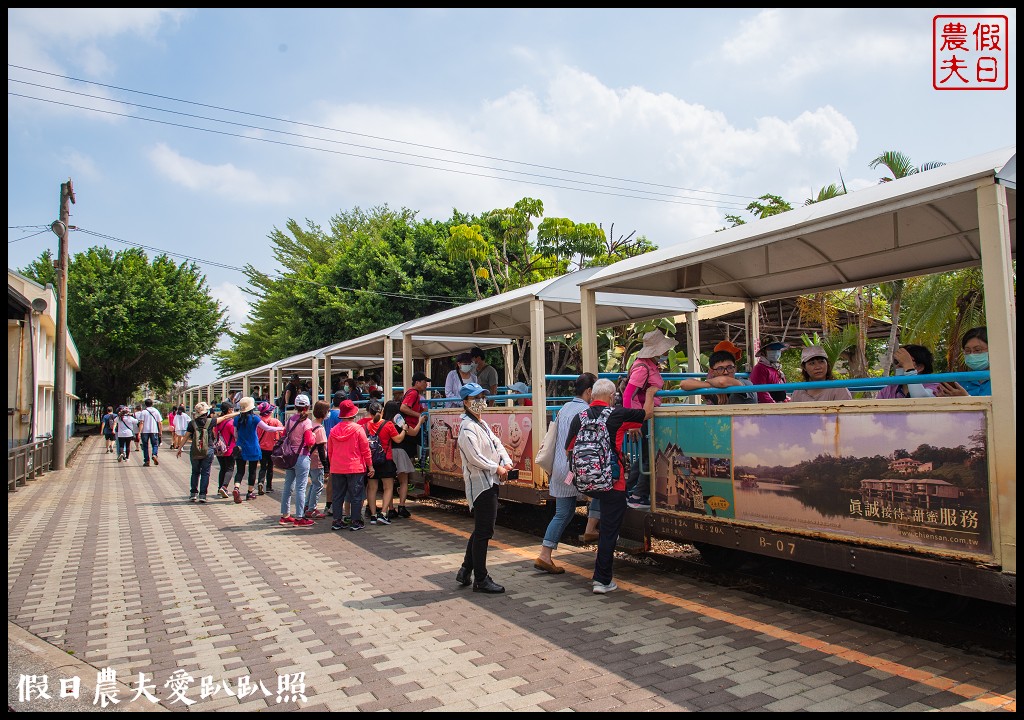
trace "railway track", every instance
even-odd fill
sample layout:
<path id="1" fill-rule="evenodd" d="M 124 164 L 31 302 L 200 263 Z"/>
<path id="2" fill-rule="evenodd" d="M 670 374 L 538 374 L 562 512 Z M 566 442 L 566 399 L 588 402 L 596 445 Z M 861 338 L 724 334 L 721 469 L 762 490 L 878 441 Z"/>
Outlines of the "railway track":
<path id="1" fill-rule="evenodd" d="M 675 574 L 699 581 L 740 590 L 800 607 L 882 628 L 908 636 L 1011 662 L 1016 662 L 1016 614 L 1012 607 L 920 589 L 896 583 L 846 574 L 760 556 L 735 554 L 711 564 L 691 545 L 680 545 L 669 541 L 655 540 L 651 552 L 643 552 L 638 542 L 621 541 L 622 551 L 616 553 L 617 561 L 639 565 L 652 572 Z M 544 507 L 503 501 L 499 508 L 498 521 L 500 526 L 542 537 L 552 512 Z M 419 503 L 448 512 L 468 512 L 464 496 L 454 491 L 436 490 L 431 497 L 419 499 Z M 562 543 L 583 546 L 579 539 L 585 526 L 585 515 L 581 509 L 565 531 Z"/>

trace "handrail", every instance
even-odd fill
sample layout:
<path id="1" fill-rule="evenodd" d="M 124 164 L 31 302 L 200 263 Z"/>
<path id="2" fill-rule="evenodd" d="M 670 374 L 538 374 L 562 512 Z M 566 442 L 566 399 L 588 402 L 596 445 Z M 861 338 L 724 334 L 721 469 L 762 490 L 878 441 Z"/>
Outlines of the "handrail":
<path id="1" fill-rule="evenodd" d="M 8 492 L 15 491 L 17 487 L 26 485 L 28 480 L 34 479 L 52 468 L 52 459 L 53 441 L 51 437 L 46 439 L 9 448 L 8 453 Z"/>

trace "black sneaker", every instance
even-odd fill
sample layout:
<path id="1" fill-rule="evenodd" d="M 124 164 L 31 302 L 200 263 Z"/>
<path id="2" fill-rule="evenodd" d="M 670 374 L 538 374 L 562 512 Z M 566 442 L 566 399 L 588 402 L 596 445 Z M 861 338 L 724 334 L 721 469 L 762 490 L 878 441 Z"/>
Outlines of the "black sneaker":
<path id="1" fill-rule="evenodd" d="M 198 497 L 198 502 L 201 503 L 206 503 L 207 501 L 207 496 L 204 494 L 200 494 Z"/>
<path id="2" fill-rule="evenodd" d="M 356 522 L 358 523 L 353 523 L 349 525 L 348 529 L 351 531 L 356 531 L 364 529 L 365 526 L 363 522 Z"/>
<path id="3" fill-rule="evenodd" d="M 387 515 L 386 514 L 387 519 L 391 520 L 398 519 L 399 515 L 396 510 L 392 508 L 392 509 L 388 510 Z"/>
<path id="4" fill-rule="evenodd" d="M 377 516 L 368 516 L 369 518 L 369 523 L 374 525 L 378 524 L 378 520 Z"/>
<path id="5" fill-rule="evenodd" d="M 331 530 L 334 531 L 338 531 L 343 530 L 347 527 L 343 524 L 338 522 L 336 522 L 331 525 Z"/>
<path id="6" fill-rule="evenodd" d="M 370 522 L 380 525 L 390 525 L 391 521 L 381 512 L 378 512 L 375 518 Z"/>
<path id="7" fill-rule="evenodd" d="M 411 516 L 410 512 L 406 508 L 403 504 L 397 507 L 397 516 L 403 518 L 410 518 Z"/>
<path id="8" fill-rule="evenodd" d="M 371 509 L 369 505 L 367 505 L 365 509 L 365 518 L 370 519 L 374 518 L 375 514 L 374 513 Z"/>
<path id="9" fill-rule="evenodd" d="M 196 502 L 198 497 L 197 493 L 192 493 L 191 495 L 190 493 L 189 501 L 194 503 Z"/>

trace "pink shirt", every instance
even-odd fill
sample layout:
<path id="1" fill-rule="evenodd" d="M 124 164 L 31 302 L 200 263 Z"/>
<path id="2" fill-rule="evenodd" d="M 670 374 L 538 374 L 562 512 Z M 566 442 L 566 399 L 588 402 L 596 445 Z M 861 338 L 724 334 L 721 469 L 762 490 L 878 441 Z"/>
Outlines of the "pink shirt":
<path id="1" fill-rule="evenodd" d="M 660 389 L 664 387 L 664 380 L 661 375 L 656 362 L 649 358 L 636 359 L 629 372 L 627 385 L 623 400 L 623 406 L 628 409 L 642 409 L 644 403 L 646 388 L 652 386 Z M 660 406 L 661 400 L 656 397 L 654 401 L 655 406 Z"/>
<path id="2" fill-rule="evenodd" d="M 322 424 L 314 423 L 312 428 L 313 442 L 314 447 L 319 444 L 327 442 L 327 436 Z M 310 455 L 310 469 L 319 469 L 322 467 L 318 451 L 313 451 Z"/>

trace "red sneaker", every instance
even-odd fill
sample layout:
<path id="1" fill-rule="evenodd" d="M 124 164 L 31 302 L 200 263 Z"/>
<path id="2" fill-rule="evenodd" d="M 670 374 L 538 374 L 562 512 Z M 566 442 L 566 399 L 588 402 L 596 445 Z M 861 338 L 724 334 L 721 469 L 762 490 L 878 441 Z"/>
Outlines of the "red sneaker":
<path id="1" fill-rule="evenodd" d="M 304 516 L 305 518 L 314 519 L 322 519 L 326 517 L 326 515 L 317 509 L 312 509 L 314 510 L 307 511 Z"/>
<path id="2" fill-rule="evenodd" d="M 294 525 L 297 527 L 307 527 L 311 526 L 315 524 L 313 520 L 307 517 L 303 518 L 299 518 L 294 520 Z"/>
<path id="3" fill-rule="evenodd" d="M 279 525 L 291 525 L 295 523 L 295 518 L 290 516 L 282 516 L 279 520 Z"/>
<path id="4" fill-rule="evenodd" d="M 240 491 L 237 487 L 233 491 L 232 496 L 233 494 L 233 499 L 235 503 L 242 503 L 242 499 Z"/>

